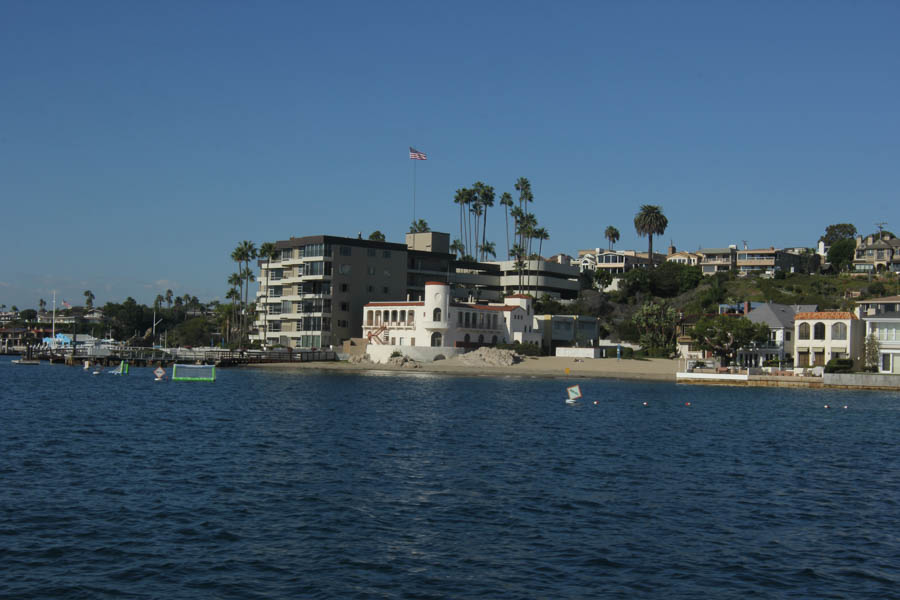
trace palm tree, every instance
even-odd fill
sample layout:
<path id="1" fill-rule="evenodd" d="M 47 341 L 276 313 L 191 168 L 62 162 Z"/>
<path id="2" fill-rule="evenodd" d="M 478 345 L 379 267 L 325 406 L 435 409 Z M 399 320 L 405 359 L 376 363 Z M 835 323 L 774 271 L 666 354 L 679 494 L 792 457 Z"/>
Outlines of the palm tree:
<path id="1" fill-rule="evenodd" d="M 489 255 L 496 258 L 496 251 L 494 242 L 484 242 L 479 248 L 483 261 Z"/>
<path id="2" fill-rule="evenodd" d="M 514 186 L 517 191 L 519 191 L 519 206 L 520 212 L 523 216 L 527 214 L 527 204 L 534 201 L 529 180 L 524 177 L 520 177 L 516 182 Z M 525 245 L 525 240 L 524 233 L 519 232 L 519 244 L 524 247 Z M 517 231 L 521 231 L 519 222 L 516 225 Z"/>
<path id="3" fill-rule="evenodd" d="M 160 311 L 161 304 L 165 301 L 165 298 L 160 294 L 158 294 L 154 302 L 154 308 L 156 312 Z"/>
<path id="4" fill-rule="evenodd" d="M 243 289 L 243 279 L 241 273 L 235 272 L 228 277 L 227 282 L 233 290 L 236 290 L 237 294 L 238 305 L 236 308 L 235 303 L 232 303 L 232 325 L 236 327 L 239 323 L 240 306 L 243 295 L 242 293 Z"/>
<path id="5" fill-rule="evenodd" d="M 266 274 L 265 287 L 265 302 L 263 308 L 264 325 L 263 330 L 263 339 L 262 341 L 264 348 L 267 340 L 267 316 L 269 293 L 269 280 L 270 262 L 276 255 L 277 250 L 275 244 L 271 242 L 265 242 L 260 245 L 259 252 L 259 257 L 266 260 L 265 269 Z M 376 233 L 381 233 L 376 231 L 369 237 L 370 241 Z M 380 241 L 384 241 L 384 237 L 382 233 Z"/>
<path id="6" fill-rule="evenodd" d="M 46 306 L 46 301 L 42 298 L 40 298 L 39 301 L 39 309 L 42 313 L 45 310 Z"/>
<path id="7" fill-rule="evenodd" d="M 483 214 L 484 217 L 482 231 L 482 238 L 479 247 L 484 247 L 486 242 L 487 214 L 487 209 L 494 206 L 495 195 L 494 188 L 479 181 L 472 186 L 476 191 L 478 199 L 478 205 L 480 210 L 478 214 Z M 478 244 L 477 233 L 475 243 Z M 481 259 L 484 260 L 484 254 L 482 253 Z M 476 233 L 478 229 L 476 226 Z"/>
<path id="8" fill-rule="evenodd" d="M 235 309 L 236 303 L 235 301 L 239 302 L 241 297 L 239 290 L 235 287 L 231 287 L 227 293 L 225 297 L 232 302 L 231 309 L 232 315 L 231 322 L 230 326 L 226 330 L 230 338 L 230 333 L 234 326 L 235 318 Z M 231 283 L 231 276 L 229 279 L 229 283 Z M 232 275 L 233 278 L 236 274 Z"/>
<path id="9" fill-rule="evenodd" d="M 89 290 L 84 291 L 85 301 L 86 306 L 88 310 L 93 309 L 93 302 L 96 296 Z"/>
<path id="10" fill-rule="evenodd" d="M 465 251 L 465 246 L 458 238 L 453 240 L 452 244 L 450 246 L 450 250 L 455 253 L 457 253 L 461 257 L 463 256 Z"/>
<path id="11" fill-rule="evenodd" d="M 167 289 L 165 296 L 165 299 L 167 303 L 167 305 L 171 308 L 172 303 L 173 299 L 173 292 L 171 289 Z"/>
<path id="12" fill-rule="evenodd" d="M 499 202 L 504 208 L 506 226 L 505 227 L 507 254 L 507 260 L 510 256 L 509 235 L 508 219 L 509 217 L 509 208 L 513 206 L 512 196 L 508 192 L 504 192 L 501 197 Z"/>
<path id="13" fill-rule="evenodd" d="M 369 235 L 368 239 L 372 241 L 376 241 L 383 242 L 386 240 L 385 236 L 380 230 L 376 230 Z M 263 250 L 261 245 L 260 251 L 260 255 L 262 258 L 263 254 L 262 255 Z"/>
<path id="14" fill-rule="evenodd" d="M 460 209 L 460 239 L 464 242 L 466 239 L 465 222 L 464 218 L 465 208 L 469 203 L 471 199 L 471 191 L 466 188 L 461 188 L 456 191 L 453 202 L 459 205 Z M 464 250 L 462 254 L 466 254 Z"/>
<path id="15" fill-rule="evenodd" d="M 518 286 L 517 293 L 522 294 L 522 284 L 524 264 L 523 259 L 525 250 L 523 246 L 516 244 L 511 248 L 512 255 L 514 258 L 518 276 Z"/>
<path id="16" fill-rule="evenodd" d="M 239 264 L 239 272 L 246 281 L 243 287 L 243 306 L 247 305 L 248 301 L 250 277 L 251 273 L 250 266 L 250 261 L 257 257 L 257 250 L 255 244 L 251 241 L 245 240 L 240 242 L 231 255 L 232 260 Z M 240 331 L 241 335 L 240 342 L 243 343 L 244 339 L 244 333 L 246 322 L 246 316 L 242 310 L 241 317 L 241 326 Z M 244 269 L 240 268 L 240 263 L 244 263 Z"/>
<path id="17" fill-rule="evenodd" d="M 614 226 L 610 225 L 605 229 L 604 237 L 609 240 L 609 250 L 612 250 L 613 244 L 620 240 L 620 234 L 618 230 Z"/>
<path id="18" fill-rule="evenodd" d="M 653 248 L 652 242 L 654 234 L 662 235 L 667 227 L 668 221 L 662 212 L 661 207 L 656 205 L 642 205 L 634 220 L 635 229 L 639 236 L 647 236 L 649 241 L 648 250 L 648 256 L 652 267 L 654 265 Z"/>
<path id="19" fill-rule="evenodd" d="M 427 222 L 423 218 L 416 221 L 412 221 L 409 231 L 409 233 L 419 233 L 430 232 L 430 228 Z"/>

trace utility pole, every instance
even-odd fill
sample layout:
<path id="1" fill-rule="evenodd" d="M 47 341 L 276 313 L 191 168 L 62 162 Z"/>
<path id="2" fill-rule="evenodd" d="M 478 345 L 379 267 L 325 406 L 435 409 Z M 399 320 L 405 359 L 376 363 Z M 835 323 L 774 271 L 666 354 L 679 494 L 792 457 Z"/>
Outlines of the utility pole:
<path id="1" fill-rule="evenodd" d="M 882 238 L 883 229 L 887 222 L 876 222 L 875 224 L 879 231 L 879 240 L 883 239 Z"/>

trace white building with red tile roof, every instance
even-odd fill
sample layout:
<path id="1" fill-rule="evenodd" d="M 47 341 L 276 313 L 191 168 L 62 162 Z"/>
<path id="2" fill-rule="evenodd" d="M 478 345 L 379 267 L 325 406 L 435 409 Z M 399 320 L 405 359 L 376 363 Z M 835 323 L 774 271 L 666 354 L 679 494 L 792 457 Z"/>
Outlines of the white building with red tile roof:
<path id="1" fill-rule="evenodd" d="M 481 304 L 452 301 L 448 283 L 431 281 L 425 284 L 424 302 L 390 301 L 368 302 L 363 309 L 363 336 L 370 345 L 394 347 L 408 355 L 408 348 L 456 348 L 462 351 L 482 345 L 493 345 L 505 343 L 541 343 L 541 332 L 535 331 L 532 297 L 522 294 L 508 295 L 502 303 Z M 447 358 L 448 352 L 442 352 Z"/>
<path id="2" fill-rule="evenodd" d="M 891 296 L 858 301 L 858 314 L 865 324 L 865 337 L 872 335 L 878 345 L 878 372 L 884 374 L 900 374 L 900 296 Z"/>
<path id="3" fill-rule="evenodd" d="M 846 311 L 819 311 L 815 312 L 798 312 L 794 317 L 794 368 L 823 366 L 833 358 L 849 358 L 854 360 L 857 367 L 861 367 L 864 354 L 864 340 L 865 326 L 854 313 Z"/>

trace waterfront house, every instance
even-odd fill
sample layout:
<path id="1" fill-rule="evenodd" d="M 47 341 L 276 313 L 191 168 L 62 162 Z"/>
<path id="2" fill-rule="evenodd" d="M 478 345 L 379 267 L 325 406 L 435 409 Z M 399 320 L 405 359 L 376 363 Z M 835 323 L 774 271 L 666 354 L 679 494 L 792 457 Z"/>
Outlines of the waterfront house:
<path id="1" fill-rule="evenodd" d="M 444 282 L 426 282 L 424 297 L 422 301 L 376 301 L 367 303 L 363 309 L 363 336 L 370 346 L 392 346 L 410 356 L 409 348 L 452 348 L 467 349 L 481 346 L 514 343 L 541 344 L 542 334 L 535 330 L 532 300 L 531 296 L 515 294 L 506 297 L 502 303 L 478 303 L 454 301 L 451 296 L 450 285 Z M 411 353 L 416 359 L 433 358 L 434 352 Z"/>
<path id="2" fill-rule="evenodd" d="M 855 365 L 861 366 L 864 353 L 864 324 L 854 313 L 845 311 L 819 311 L 815 312 L 798 312 L 794 318 L 794 368 L 817 366 L 823 366 L 833 358 L 849 358 L 854 360 Z"/>
<path id="3" fill-rule="evenodd" d="M 701 271 L 704 276 L 711 276 L 721 272 L 730 272 L 736 268 L 736 246 L 733 245 L 726 248 L 711 248 L 701 249 L 697 252 L 701 257 L 700 261 Z"/>
<path id="4" fill-rule="evenodd" d="M 879 235 L 869 235 L 865 238 L 859 235 L 856 239 L 856 246 L 853 263 L 853 270 L 860 273 L 870 273 L 884 270 L 888 270 L 894 273 L 900 273 L 900 239 L 893 237 L 889 232 L 884 232 Z"/>
<path id="5" fill-rule="evenodd" d="M 858 301 L 857 314 L 865 324 L 865 337 L 874 336 L 878 344 L 878 372 L 886 374 L 900 374 L 900 296 L 893 296 L 889 297 L 876 298 Z"/>
<path id="6" fill-rule="evenodd" d="M 783 367 L 792 365 L 794 360 L 794 327 L 795 315 L 799 312 L 814 312 L 817 308 L 813 305 L 788 305 L 773 303 L 761 303 L 745 314 L 752 323 L 764 323 L 769 329 L 769 338 L 764 344 L 756 344 L 738 351 L 737 356 L 738 363 L 744 366 L 760 367 L 769 365 Z"/>

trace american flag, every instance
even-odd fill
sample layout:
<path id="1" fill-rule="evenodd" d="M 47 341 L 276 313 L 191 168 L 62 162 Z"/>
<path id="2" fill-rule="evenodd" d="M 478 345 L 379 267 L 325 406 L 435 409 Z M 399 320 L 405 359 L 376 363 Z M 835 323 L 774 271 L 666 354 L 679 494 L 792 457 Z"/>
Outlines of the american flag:
<path id="1" fill-rule="evenodd" d="M 62 303 L 65 308 L 71 308 L 71 304 L 66 301 L 64 299 Z"/>
<path id="2" fill-rule="evenodd" d="M 409 147 L 409 155 L 410 159 L 417 160 L 427 160 L 427 157 L 425 153 L 419 151 L 412 147 Z"/>

